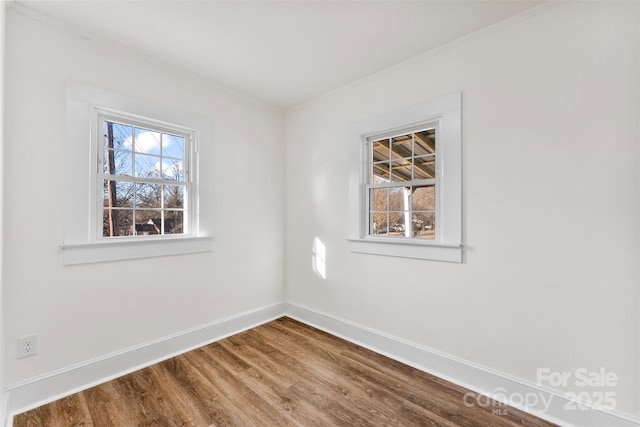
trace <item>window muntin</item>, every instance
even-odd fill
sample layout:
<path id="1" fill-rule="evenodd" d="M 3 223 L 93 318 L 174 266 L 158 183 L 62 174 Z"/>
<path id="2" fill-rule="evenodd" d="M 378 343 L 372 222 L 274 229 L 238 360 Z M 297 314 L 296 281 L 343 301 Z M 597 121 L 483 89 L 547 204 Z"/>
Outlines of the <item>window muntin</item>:
<path id="1" fill-rule="evenodd" d="M 437 164 L 436 147 L 437 125 L 433 124 L 411 131 L 407 130 L 391 136 L 375 136 L 367 138 L 368 178 L 366 193 L 368 200 L 368 217 L 367 236 L 378 237 L 412 238 L 431 240 L 436 239 L 437 199 Z"/>
<path id="2" fill-rule="evenodd" d="M 173 127 L 169 125 L 133 120 L 123 116 L 98 113 L 98 135 L 99 140 L 97 188 L 102 188 L 102 198 L 96 224 L 96 235 L 98 240 L 125 237 L 189 235 L 189 196 L 192 187 L 189 175 L 190 148 L 193 140 L 193 131 Z"/>

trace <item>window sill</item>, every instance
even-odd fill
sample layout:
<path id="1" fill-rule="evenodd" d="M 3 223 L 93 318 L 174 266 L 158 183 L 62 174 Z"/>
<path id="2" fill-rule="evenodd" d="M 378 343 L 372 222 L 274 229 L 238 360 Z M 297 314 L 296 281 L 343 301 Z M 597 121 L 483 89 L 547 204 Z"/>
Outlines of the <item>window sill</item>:
<path id="1" fill-rule="evenodd" d="M 462 263 L 462 245 L 458 244 L 437 242 L 405 241 L 399 239 L 387 238 L 352 238 L 347 240 L 350 252 L 399 257 Z"/>
<path id="2" fill-rule="evenodd" d="M 213 237 L 167 237 L 155 239 L 127 239 L 97 242 L 70 244 L 63 244 L 59 247 L 63 250 L 63 259 L 64 265 L 72 265 L 134 259 L 207 252 L 212 251 Z"/>

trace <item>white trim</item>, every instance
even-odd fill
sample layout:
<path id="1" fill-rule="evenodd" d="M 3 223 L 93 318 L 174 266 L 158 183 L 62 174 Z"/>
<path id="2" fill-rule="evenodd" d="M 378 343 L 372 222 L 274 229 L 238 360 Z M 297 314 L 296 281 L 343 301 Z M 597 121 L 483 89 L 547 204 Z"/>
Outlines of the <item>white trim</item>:
<path id="1" fill-rule="evenodd" d="M 92 159 L 97 158 L 97 169 L 94 174 L 94 186 L 92 190 L 91 221 L 90 242 L 109 240 L 113 237 L 103 237 L 103 216 L 104 208 L 103 181 L 110 179 L 117 181 L 133 183 L 152 183 L 164 185 L 181 185 L 185 190 L 183 212 L 183 232 L 181 236 L 193 237 L 198 236 L 197 221 L 198 188 L 197 153 L 194 149 L 198 136 L 198 129 L 189 129 L 182 126 L 163 122 L 150 118 L 140 117 L 124 112 L 117 111 L 96 106 L 91 106 L 92 146 Z M 141 129 L 167 135 L 180 135 L 184 140 L 182 161 L 184 172 L 184 177 L 181 181 L 165 178 L 162 172 L 159 178 L 140 177 L 132 171 L 124 176 L 112 176 L 100 166 L 104 163 L 104 127 L 107 122 L 113 122 L 132 127 L 134 132 Z M 132 147 L 131 152 L 125 155 L 133 159 L 132 166 L 147 154 Z M 160 162 L 164 161 L 164 157 L 162 150 L 156 155 L 152 153 L 153 158 Z M 133 213 L 134 219 L 137 211 L 142 211 L 132 202 Z M 155 239 L 155 236 L 138 236 L 138 239 Z M 166 209 L 162 204 L 162 212 Z M 162 236 L 167 237 L 163 230 Z"/>
<path id="2" fill-rule="evenodd" d="M 403 363 L 429 373 L 478 393 L 496 398 L 495 389 L 508 390 L 508 395 L 534 393 L 542 396 L 552 404 L 546 413 L 535 407 L 524 407 L 507 402 L 512 406 L 538 417 L 563 426 L 598 427 L 640 427 L 640 419 L 615 411 L 607 411 L 593 408 L 569 411 L 563 408 L 570 401 L 558 391 L 543 388 L 521 379 L 355 323 L 293 303 L 282 302 L 218 320 L 208 324 L 138 345 L 9 385 L 5 390 L 6 401 L 2 403 L 6 410 L 2 426 L 11 427 L 13 416 L 31 409 L 200 347 L 284 316 L 289 317 Z"/>
<path id="3" fill-rule="evenodd" d="M 13 416 L 10 415 L 9 404 L 9 394 L 3 390 L 2 390 L 0 402 L 0 426 L 7 427 L 12 427 L 13 423 Z"/>
<path id="4" fill-rule="evenodd" d="M 208 252 L 212 251 L 214 238 L 210 237 L 163 237 L 149 239 L 124 238 L 112 241 L 105 241 L 71 244 L 61 244 L 60 247 L 63 251 L 64 265 L 71 265 L 112 261 L 125 259 L 142 258 Z"/>
<path id="5" fill-rule="evenodd" d="M 213 176 L 211 167 L 213 131 L 213 125 L 209 119 L 145 101 L 113 93 L 74 82 L 66 82 L 66 115 L 64 189 L 64 243 L 60 246 L 64 248 L 64 265 L 205 252 L 212 250 L 212 220 Z M 96 200 L 102 199 L 95 188 L 99 188 L 95 171 L 97 155 L 97 146 L 91 136 L 97 134 L 97 124 L 96 107 L 101 111 L 126 112 L 125 116 L 131 118 L 143 118 L 147 121 L 181 129 L 193 130 L 193 148 L 190 159 L 185 159 L 185 166 L 189 167 L 191 191 L 187 197 L 195 197 L 188 210 L 188 216 L 185 221 L 191 231 L 189 235 L 179 235 L 184 238 L 174 240 L 169 235 L 161 238 L 140 238 L 147 243 L 134 246 L 131 240 L 119 239 L 127 245 L 102 245 L 103 240 L 97 239 L 96 228 L 99 223 Z M 199 162 L 204 166 L 200 169 Z"/>
<path id="6" fill-rule="evenodd" d="M 0 164 L 4 169 L 6 158 L 4 154 L 5 150 L 5 114 L 6 108 L 5 95 L 6 91 L 5 82 L 6 78 L 5 67 L 6 56 L 5 52 L 7 29 L 7 1 L 0 3 Z M 4 295 L 5 279 L 5 272 L 4 254 L 6 254 L 4 232 L 5 186 L 4 172 L 0 176 L 0 307 L 4 308 L 5 300 Z M 5 329 L 5 325 L 4 316 L 0 316 L 0 427 L 5 425 L 4 420 L 7 416 L 8 412 L 8 397 L 3 388 L 4 382 L 6 377 L 5 372 L 5 347 L 4 343 Z"/>
<path id="7" fill-rule="evenodd" d="M 413 242 L 411 241 L 401 242 L 396 239 L 386 238 L 366 238 L 362 239 L 348 239 L 350 252 L 369 254 L 421 259 L 426 259 L 458 263 L 462 262 L 462 246 L 459 244 L 450 244 L 434 242 Z"/>
<path id="8" fill-rule="evenodd" d="M 459 92 L 426 101 L 394 111 L 386 112 L 353 124 L 349 138 L 348 156 L 349 160 L 348 243 L 350 251 L 354 252 L 454 262 L 462 262 L 462 133 L 461 120 L 462 94 Z M 391 243 L 382 245 L 382 239 L 374 239 L 367 235 L 369 209 L 367 205 L 368 195 L 366 190 L 369 173 L 369 160 L 365 142 L 374 135 L 391 135 L 398 132 L 404 133 L 427 125 L 435 125 L 438 130 L 436 134 L 437 141 L 436 156 L 437 161 L 436 208 L 436 238 L 432 241 L 410 238 L 403 240 L 395 239 Z"/>
<path id="9" fill-rule="evenodd" d="M 10 420 L 15 415 L 80 391 L 108 381 L 189 351 L 263 324 L 283 316 L 285 306 L 283 302 L 227 317 L 198 327 L 134 346 L 122 350 L 9 385 L 5 390 L 9 398 L 7 416 Z"/>
<path id="10" fill-rule="evenodd" d="M 170 123 L 174 126 L 178 126 L 188 129 L 209 129 L 211 125 L 210 121 L 206 118 L 197 116 L 160 105 L 154 104 L 141 100 L 114 93 L 72 81 L 66 81 L 66 97 L 83 102 L 86 104 L 98 106 L 103 110 L 119 111 L 126 111 L 129 115 L 136 116 L 147 119 L 152 118 L 161 123 Z"/>
<path id="11" fill-rule="evenodd" d="M 640 419 L 615 411 L 590 408 L 583 410 L 564 410 L 565 405 L 570 402 L 561 392 L 540 387 L 536 384 L 521 379 L 409 341 L 324 313 L 294 303 L 286 302 L 286 316 L 304 323 L 398 361 L 481 394 L 498 398 L 494 390 L 507 390 L 506 395 L 535 393 L 551 403 L 548 411 L 544 412 L 542 404 L 536 407 L 524 407 L 513 402 L 504 402 L 518 409 L 562 426 L 601 427 L 640 427 Z"/>

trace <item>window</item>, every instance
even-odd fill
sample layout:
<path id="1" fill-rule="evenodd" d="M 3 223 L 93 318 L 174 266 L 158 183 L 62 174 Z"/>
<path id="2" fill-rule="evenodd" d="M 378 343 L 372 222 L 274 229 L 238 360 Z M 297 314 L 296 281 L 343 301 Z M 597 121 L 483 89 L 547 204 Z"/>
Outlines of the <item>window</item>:
<path id="1" fill-rule="evenodd" d="M 366 194 L 369 199 L 369 222 L 368 235 L 384 237 L 401 237 L 427 239 L 435 239 L 436 209 L 436 125 L 411 132 L 384 138 L 379 136 L 367 138 L 366 144 L 367 156 L 369 160 L 369 180 Z"/>
<path id="2" fill-rule="evenodd" d="M 349 245 L 352 252 L 457 262 L 461 262 L 461 95 L 458 93 L 365 120 L 353 126 L 350 145 L 349 232 Z"/>
<path id="3" fill-rule="evenodd" d="M 180 129 L 167 124 L 159 125 L 129 118 L 121 114 L 108 113 L 97 110 L 98 127 L 102 132 L 96 132 L 98 148 L 98 167 L 96 187 L 103 190 L 98 202 L 101 206 L 97 209 L 98 217 L 96 235 L 100 238 L 112 238 L 132 236 L 141 237 L 191 234 L 189 216 L 192 210 L 189 205 L 191 189 L 191 162 L 194 130 Z"/>
<path id="4" fill-rule="evenodd" d="M 65 151 L 64 221 L 64 242 L 62 246 L 65 265 L 211 251 L 212 246 L 211 227 L 211 199 L 213 194 L 210 163 L 212 126 L 210 120 L 76 83 L 68 82 L 67 88 Z M 198 168 L 203 160 L 205 168 Z"/>

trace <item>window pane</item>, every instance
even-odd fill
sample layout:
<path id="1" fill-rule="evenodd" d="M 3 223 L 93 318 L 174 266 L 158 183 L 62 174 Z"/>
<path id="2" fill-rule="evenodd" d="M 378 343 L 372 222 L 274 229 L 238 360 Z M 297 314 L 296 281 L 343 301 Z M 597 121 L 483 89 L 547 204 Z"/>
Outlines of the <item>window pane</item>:
<path id="1" fill-rule="evenodd" d="M 161 202 L 162 202 L 162 184 L 137 183 L 135 184 L 136 192 L 136 207 L 145 208 L 153 208 L 158 209 L 162 208 Z"/>
<path id="2" fill-rule="evenodd" d="M 166 134 L 162 134 L 162 157 L 170 157 L 181 160 L 184 159 L 184 137 Z"/>
<path id="3" fill-rule="evenodd" d="M 184 229 L 190 227 L 187 220 L 188 204 L 191 200 L 189 191 L 191 187 L 185 169 L 191 156 L 197 161 L 196 153 L 192 153 L 189 135 L 180 129 L 172 129 L 171 125 L 139 122 L 140 126 L 124 124 L 130 119 L 121 117 L 122 122 L 113 121 L 98 113 L 98 122 L 100 129 L 94 143 L 98 143 L 98 154 L 102 159 L 102 170 L 98 169 L 97 174 L 102 182 L 103 200 L 96 203 L 103 217 L 102 231 L 98 227 L 97 234 L 102 237 L 139 236 L 165 234 L 184 234 Z"/>
<path id="4" fill-rule="evenodd" d="M 370 216 L 370 234 L 377 236 L 388 235 L 387 216 L 387 212 L 383 213 L 372 213 Z"/>
<path id="5" fill-rule="evenodd" d="M 115 175 L 115 165 L 114 150 L 107 149 L 107 145 L 105 143 L 105 150 L 103 154 L 103 173 Z"/>
<path id="6" fill-rule="evenodd" d="M 405 235 L 405 219 L 408 214 L 408 211 L 401 212 L 389 212 L 389 225 L 390 223 L 389 231 L 389 235 L 392 236 L 400 237 Z"/>
<path id="7" fill-rule="evenodd" d="M 132 127 L 113 122 L 105 121 L 104 126 L 103 168 L 103 172 L 114 175 L 131 175 L 131 155 Z"/>
<path id="8" fill-rule="evenodd" d="M 435 211 L 435 185 L 414 185 L 416 180 L 436 180 L 436 156 L 436 136 L 435 129 L 429 129 L 419 132 L 409 133 L 391 138 L 372 141 L 371 169 L 372 185 L 392 182 L 399 184 L 395 187 L 370 189 L 369 228 L 372 234 L 380 234 L 380 225 L 382 218 L 386 221 L 382 234 L 399 237 L 419 235 L 424 238 L 433 238 L 434 234 L 431 229 L 434 224 L 433 216 Z"/>
<path id="9" fill-rule="evenodd" d="M 370 210 L 375 211 L 388 211 L 388 198 L 389 188 L 382 188 L 380 189 L 370 189 Z"/>
<path id="10" fill-rule="evenodd" d="M 412 135 L 411 134 L 407 135 L 404 135 L 392 138 L 392 144 L 391 148 L 392 154 L 392 158 L 396 159 L 401 158 L 408 158 L 412 157 Z"/>
<path id="11" fill-rule="evenodd" d="M 435 185 L 428 185 L 430 186 L 416 187 L 413 188 L 412 201 L 412 209 L 415 211 L 431 211 L 435 210 Z"/>
<path id="12" fill-rule="evenodd" d="M 413 218 L 414 226 L 414 236 L 419 238 L 430 239 L 435 239 L 435 213 L 431 212 L 414 212 Z"/>
<path id="13" fill-rule="evenodd" d="M 104 123 L 104 149 L 112 148 L 113 149 L 130 151 L 132 146 L 132 141 L 133 127 L 114 122 L 106 121 Z"/>
<path id="14" fill-rule="evenodd" d="M 389 145 L 389 139 L 386 139 L 373 142 L 373 160 L 374 162 L 386 160 L 390 160 Z"/>
<path id="15" fill-rule="evenodd" d="M 180 160 L 163 158 L 162 165 L 162 178 L 165 179 L 180 181 L 184 181 L 184 171 L 183 162 Z"/>
<path id="16" fill-rule="evenodd" d="M 428 156 L 424 157 L 414 158 L 414 179 L 435 179 L 435 156 Z"/>
<path id="17" fill-rule="evenodd" d="M 150 156 L 146 155 L 136 154 L 135 157 L 135 176 L 145 178 L 153 178 L 160 179 L 160 158 L 156 156 Z"/>
<path id="18" fill-rule="evenodd" d="M 373 184 L 377 184 L 389 181 L 389 163 L 386 162 L 382 163 L 375 163 L 372 165 L 373 171 Z"/>
<path id="19" fill-rule="evenodd" d="M 160 134 L 161 133 L 152 131 L 145 129 L 135 128 L 135 152 L 138 153 L 154 154 L 159 155 L 160 153 L 160 143 L 161 139 Z"/>
<path id="20" fill-rule="evenodd" d="M 164 230 L 165 234 L 184 234 L 184 211 L 165 211 Z"/>
<path id="21" fill-rule="evenodd" d="M 161 226 L 162 218 L 160 210 L 144 211 L 137 210 L 135 214 L 135 225 L 136 235 L 154 235 L 161 234 Z"/>
<path id="22" fill-rule="evenodd" d="M 185 186 L 178 186 L 164 185 L 164 208 L 176 208 L 180 209 L 184 208 L 184 198 Z"/>
<path id="23" fill-rule="evenodd" d="M 103 237 L 109 237 L 126 236 L 131 235 L 133 220 L 133 210 L 115 210 L 105 209 L 103 212 Z"/>
<path id="24" fill-rule="evenodd" d="M 133 128 L 123 124 L 112 122 L 112 126 L 114 139 L 114 148 L 124 150 L 131 151 Z"/>
<path id="25" fill-rule="evenodd" d="M 133 197 L 133 183 L 121 181 L 107 180 L 103 180 L 103 207 L 132 207 Z"/>
<path id="26" fill-rule="evenodd" d="M 411 172 L 411 160 L 405 159 L 400 160 L 396 160 L 392 161 L 391 165 L 392 169 L 391 174 L 391 180 L 396 182 L 409 181 L 412 179 Z"/>
<path id="27" fill-rule="evenodd" d="M 126 176 L 131 176 L 132 172 L 132 161 L 131 163 L 132 156 L 131 152 L 112 150 L 107 150 L 104 155 L 103 164 L 103 172 L 106 174 Z"/>
<path id="28" fill-rule="evenodd" d="M 423 131 L 414 133 L 415 142 L 414 147 L 414 156 L 419 156 L 436 153 L 436 138 L 435 129 L 431 129 Z"/>
<path id="29" fill-rule="evenodd" d="M 411 189 L 408 187 L 393 187 L 389 189 L 390 193 L 389 194 L 390 204 L 389 209 L 395 211 L 400 211 L 409 210 L 408 197 L 405 197 L 405 192 L 407 192 Z"/>

